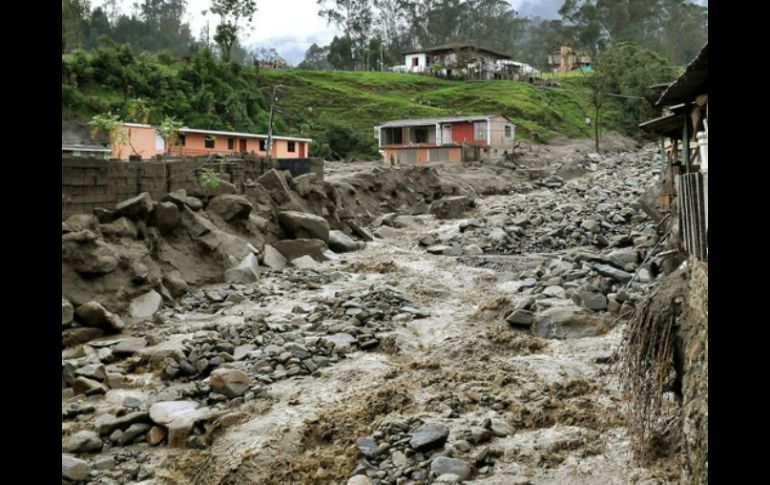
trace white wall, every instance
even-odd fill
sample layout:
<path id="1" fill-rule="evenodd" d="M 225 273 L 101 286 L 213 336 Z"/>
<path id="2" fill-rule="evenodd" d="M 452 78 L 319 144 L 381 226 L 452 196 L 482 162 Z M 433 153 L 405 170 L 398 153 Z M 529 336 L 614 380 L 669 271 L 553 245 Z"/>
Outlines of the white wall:
<path id="1" fill-rule="evenodd" d="M 424 70 L 426 66 L 426 55 L 423 53 L 417 53 L 405 55 L 405 64 L 410 72 L 420 72 Z M 412 65 L 414 57 L 418 59 L 418 65 L 414 66 Z"/>

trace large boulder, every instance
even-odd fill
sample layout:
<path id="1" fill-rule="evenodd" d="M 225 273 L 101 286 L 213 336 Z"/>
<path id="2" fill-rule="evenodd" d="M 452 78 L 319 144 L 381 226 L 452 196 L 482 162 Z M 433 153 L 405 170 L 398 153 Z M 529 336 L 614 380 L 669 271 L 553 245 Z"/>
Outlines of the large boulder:
<path id="1" fill-rule="evenodd" d="M 163 299 L 161 295 L 154 290 L 148 292 L 133 299 L 129 306 L 129 314 L 134 318 L 149 318 L 162 308 L 163 304 Z"/>
<path id="2" fill-rule="evenodd" d="M 338 230 L 329 230 L 329 248 L 336 252 L 344 252 L 355 251 L 364 247 L 364 243 L 362 242 L 356 241 L 344 233 Z"/>
<path id="3" fill-rule="evenodd" d="M 283 211 L 278 214 L 278 220 L 281 226 L 294 238 L 316 238 L 328 243 L 329 241 L 329 223 L 322 217 L 308 213 L 296 211 Z"/>
<path id="4" fill-rule="evenodd" d="M 262 260 L 263 265 L 268 267 L 272 269 L 283 269 L 288 265 L 288 261 L 284 255 L 272 246 L 268 244 L 265 244 L 263 253 Z"/>
<path id="5" fill-rule="evenodd" d="M 118 265 L 118 258 L 112 247 L 99 238 L 95 233 L 89 230 L 85 230 L 62 235 L 62 260 L 68 264 L 77 272 L 81 274 L 105 274 L 114 271 Z"/>
<path id="6" fill-rule="evenodd" d="M 132 239 L 136 239 L 138 235 L 138 230 L 135 224 L 131 220 L 126 217 L 121 217 L 109 223 L 100 224 L 99 229 L 104 236 L 111 236 L 119 238 L 124 237 Z"/>
<path id="7" fill-rule="evenodd" d="M 89 477 L 90 466 L 88 462 L 71 455 L 62 453 L 62 478 L 68 480 L 76 482 L 84 481 Z"/>
<path id="8" fill-rule="evenodd" d="M 409 442 L 410 446 L 416 450 L 421 451 L 441 447 L 447 439 L 449 435 L 449 430 L 446 426 L 439 424 L 427 424 L 417 429 L 414 433 L 413 432 Z"/>
<path id="9" fill-rule="evenodd" d="M 115 216 L 118 217 L 124 216 L 134 220 L 146 220 L 152 211 L 153 207 L 153 200 L 148 192 L 144 192 L 134 197 L 126 200 L 125 200 L 117 204 L 115 210 Z"/>
<path id="10" fill-rule="evenodd" d="M 626 283 L 632 279 L 633 275 L 627 272 L 616 268 L 610 265 L 602 264 L 596 264 L 592 267 L 600 274 L 612 278 L 617 281 L 621 283 Z"/>
<path id="11" fill-rule="evenodd" d="M 79 322 L 87 326 L 94 327 L 98 327 L 114 331 L 119 331 L 124 328 L 124 324 L 120 317 L 110 312 L 99 303 L 95 301 L 91 301 L 78 307 L 76 312 Z"/>
<path id="12" fill-rule="evenodd" d="M 456 475 L 461 481 L 467 480 L 471 477 L 472 469 L 470 465 L 464 461 L 459 459 L 442 456 L 437 456 L 431 463 L 431 472 L 437 476 L 448 474 Z"/>
<path id="13" fill-rule="evenodd" d="M 187 207 L 195 211 L 200 210 L 203 204 L 199 198 L 188 196 L 184 188 L 170 193 L 164 196 L 161 200 L 164 202 L 170 202 L 175 204 L 180 211 L 183 211 Z"/>
<path id="14" fill-rule="evenodd" d="M 180 447 L 184 445 L 186 439 L 196 422 L 208 419 L 205 410 L 198 407 L 198 403 L 191 401 L 165 401 L 161 402 L 157 402 L 150 407 L 149 415 L 153 422 L 168 429 L 168 447 Z"/>
<path id="15" fill-rule="evenodd" d="M 75 433 L 66 440 L 62 447 L 65 451 L 73 453 L 84 452 L 95 452 L 101 450 L 103 443 L 98 433 L 88 430 L 82 430 Z"/>
<path id="16" fill-rule="evenodd" d="M 189 287 L 188 284 L 182 275 L 178 270 L 173 270 L 163 275 L 163 284 L 168 290 L 172 297 L 177 298 L 183 295 L 187 292 Z"/>
<path id="17" fill-rule="evenodd" d="M 287 182 L 285 172 L 279 171 L 275 169 L 271 169 L 257 179 L 257 182 L 267 189 L 274 200 L 279 204 L 283 204 L 291 200 L 291 190 Z"/>
<path id="18" fill-rule="evenodd" d="M 463 213 L 475 206 L 474 200 L 466 196 L 452 196 L 440 199 L 433 202 L 430 207 L 430 212 L 440 219 L 452 219 L 460 217 Z"/>
<path id="19" fill-rule="evenodd" d="M 64 326 L 69 324 L 73 321 L 74 317 L 74 310 L 72 305 L 69 301 L 62 297 L 62 325 Z"/>
<path id="20" fill-rule="evenodd" d="M 210 384 L 213 391 L 226 396 L 232 398 L 242 395 L 249 389 L 252 384 L 251 378 L 243 372 L 235 369 L 229 369 L 223 368 L 214 370 L 210 376 Z"/>
<path id="21" fill-rule="evenodd" d="M 302 239 L 284 240 L 279 240 L 272 245 L 289 261 L 308 255 L 317 261 L 322 262 L 328 259 L 324 254 L 328 248 L 324 241 L 317 239 L 310 239 L 300 238 Z"/>
<path id="22" fill-rule="evenodd" d="M 257 256 L 252 253 L 246 256 L 237 266 L 229 269 L 225 272 L 225 281 L 228 283 L 247 284 L 256 282 L 259 277 L 259 264 Z"/>
<path id="23" fill-rule="evenodd" d="M 173 202 L 161 202 L 154 205 L 150 218 L 150 224 L 155 227 L 163 234 L 167 234 L 173 232 L 179 224 L 180 220 L 180 215 L 179 208 Z"/>
<path id="24" fill-rule="evenodd" d="M 218 215 L 223 219 L 228 222 L 248 219 L 250 213 L 253 207 L 247 198 L 240 195 L 227 194 L 214 197 L 209 203 L 207 207 L 207 211 Z"/>
<path id="25" fill-rule="evenodd" d="M 588 312 L 578 307 L 570 305 L 552 307 L 545 310 L 538 315 L 532 328 L 534 334 L 540 337 L 559 339 L 591 337 L 604 334 L 609 330 L 610 322 L 606 317 Z"/>

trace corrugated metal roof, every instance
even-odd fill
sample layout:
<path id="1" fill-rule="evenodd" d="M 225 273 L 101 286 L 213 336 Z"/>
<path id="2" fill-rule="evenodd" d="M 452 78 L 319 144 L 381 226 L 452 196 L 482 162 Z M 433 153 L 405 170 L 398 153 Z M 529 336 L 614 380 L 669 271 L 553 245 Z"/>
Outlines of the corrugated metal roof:
<path id="1" fill-rule="evenodd" d="M 432 118 L 416 119 L 396 120 L 388 121 L 378 126 L 378 127 L 409 126 L 418 126 L 433 125 L 437 123 L 447 123 L 471 121 L 481 120 L 485 120 L 503 115 L 497 115 L 494 114 L 490 115 L 457 116 L 449 117 L 442 117 Z"/>
<path id="2" fill-rule="evenodd" d="M 444 44 L 421 49 L 416 49 L 404 52 L 402 53 L 405 55 L 417 53 L 435 52 L 438 51 L 462 49 L 473 49 L 480 52 L 487 52 L 502 58 L 508 59 L 512 58 L 509 55 L 497 52 L 493 50 L 472 44 Z"/>
<path id="3" fill-rule="evenodd" d="M 214 130 L 195 129 L 184 127 L 178 130 L 181 133 L 195 133 L 215 135 L 248 138 L 266 138 L 269 136 L 265 134 L 258 134 L 239 132 L 234 132 Z M 273 139 L 280 140 L 310 142 L 312 141 L 312 139 L 306 138 L 290 137 L 273 135 Z"/>
<path id="4" fill-rule="evenodd" d="M 700 94 L 704 94 L 707 89 L 708 77 L 708 42 L 696 57 L 688 65 L 684 73 L 672 83 L 668 87 L 663 93 L 657 101 L 656 106 L 661 106 L 674 104 L 689 101 L 695 96 Z"/>
<path id="5" fill-rule="evenodd" d="M 104 152 L 111 152 L 111 148 L 98 145 L 74 144 L 76 143 L 68 144 L 62 143 L 62 151 L 81 151 Z"/>

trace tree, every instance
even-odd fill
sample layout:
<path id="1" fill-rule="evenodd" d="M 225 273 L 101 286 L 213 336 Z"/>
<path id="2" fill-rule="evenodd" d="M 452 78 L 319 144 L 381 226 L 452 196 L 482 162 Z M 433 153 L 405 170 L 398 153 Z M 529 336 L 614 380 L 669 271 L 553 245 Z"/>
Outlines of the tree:
<path id="1" fill-rule="evenodd" d="M 76 48 L 82 46 L 82 32 L 84 24 L 87 22 L 87 16 L 89 12 L 89 6 L 86 0 L 62 0 L 62 54 Z"/>
<path id="2" fill-rule="evenodd" d="M 352 59 L 354 66 L 361 66 L 366 48 L 366 44 L 371 32 L 373 21 L 372 0 L 317 0 L 318 5 L 322 7 L 319 11 L 319 15 L 327 19 L 328 23 L 333 23 L 343 32 L 350 46 Z M 338 44 L 342 47 L 347 44 Z"/>
<path id="3" fill-rule="evenodd" d="M 314 43 L 308 49 L 305 54 L 305 58 L 297 67 L 301 69 L 322 70 L 327 70 L 332 68 L 332 66 L 328 59 L 329 51 L 329 47 L 320 47 Z"/>
<path id="4" fill-rule="evenodd" d="M 352 55 L 351 40 L 347 37 L 339 37 L 335 36 L 330 44 L 328 48 L 329 51 L 327 59 L 333 68 L 341 70 L 352 70 L 354 67 L 354 60 Z"/>
<path id="5" fill-rule="evenodd" d="M 239 30 L 239 22 L 243 21 L 250 26 L 257 9 L 255 0 L 212 0 L 211 7 L 211 12 L 220 16 L 221 22 L 217 27 L 214 39 L 219 45 L 222 50 L 223 59 L 230 61 L 231 51 L 232 47 L 236 41 Z"/>
<path id="6" fill-rule="evenodd" d="M 166 149 L 166 153 L 170 152 L 172 146 L 175 146 L 178 139 L 178 131 L 183 125 L 181 122 L 172 117 L 166 117 L 162 123 L 158 126 L 156 130 L 161 137 L 163 138 Z"/>
<path id="7" fill-rule="evenodd" d="M 629 96 L 618 101 L 623 105 L 619 112 L 624 115 L 613 124 L 627 131 L 632 131 L 644 120 L 654 116 L 652 108 L 645 100 L 651 93 L 650 86 L 670 81 L 675 78 L 675 72 L 667 60 L 655 52 L 632 43 L 621 43 L 599 55 L 594 64 L 594 73 L 588 76 L 588 84 L 591 90 L 591 102 L 595 110 L 594 126 L 597 152 L 599 148 L 598 136 L 601 117 L 601 109 L 608 99 L 607 93 Z"/>

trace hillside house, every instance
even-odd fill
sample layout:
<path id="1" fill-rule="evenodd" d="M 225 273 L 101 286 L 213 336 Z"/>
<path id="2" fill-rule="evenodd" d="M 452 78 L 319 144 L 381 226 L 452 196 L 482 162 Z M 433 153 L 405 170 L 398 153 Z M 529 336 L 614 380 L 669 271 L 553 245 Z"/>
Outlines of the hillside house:
<path id="1" fill-rule="evenodd" d="M 178 142 L 173 146 L 167 148 L 163 139 L 151 125 L 126 123 L 122 127 L 127 131 L 129 143 L 112 147 L 112 158 L 127 160 L 135 151 L 143 159 L 149 159 L 161 154 L 168 153 L 173 155 L 200 156 L 215 154 L 230 154 L 253 153 L 259 156 L 271 156 L 275 158 L 307 158 L 310 139 L 293 137 L 273 136 L 272 150 L 268 154 L 267 147 L 268 135 L 227 131 L 181 128 L 178 133 Z"/>
<path id="2" fill-rule="evenodd" d="M 510 56 L 471 44 L 449 44 L 405 52 L 405 62 L 403 66 L 396 66 L 392 70 L 416 73 L 430 72 L 443 76 L 469 76 L 478 79 L 493 79 L 498 69 L 498 60 L 511 60 Z"/>
<path id="3" fill-rule="evenodd" d="M 503 115 L 478 115 L 476 116 L 460 116 L 423 119 L 392 120 L 375 127 L 375 135 L 385 163 L 396 165 L 404 163 L 452 162 L 475 160 L 485 156 L 501 156 L 512 153 L 515 135 L 515 125 Z"/>
<path id="4" fill-rule="evenodd" d="M 706 262 L 708 254 L 708 43 L 679 78 L 666 87 L 654 105 L 662 110 L 662 116 L 641 124 L 640 128 L 649 135 L 660 140 L 661 160 L 664 164 L 663 183 L 659 204 L 660 208 L 671 213 L 671 226 L 688 254 Z"/>
<path id="5" fill-rule="evenodd" d="M 549 68 L 556 73 L 564 73 L 579 69 L 586 69 L 590 67 L 592 62 L 591 57 L 584 51 L 577 51 L 569 46 L 562 46 L 559 50 L 554 52 L 548 56 L 547 63 Z"/>

